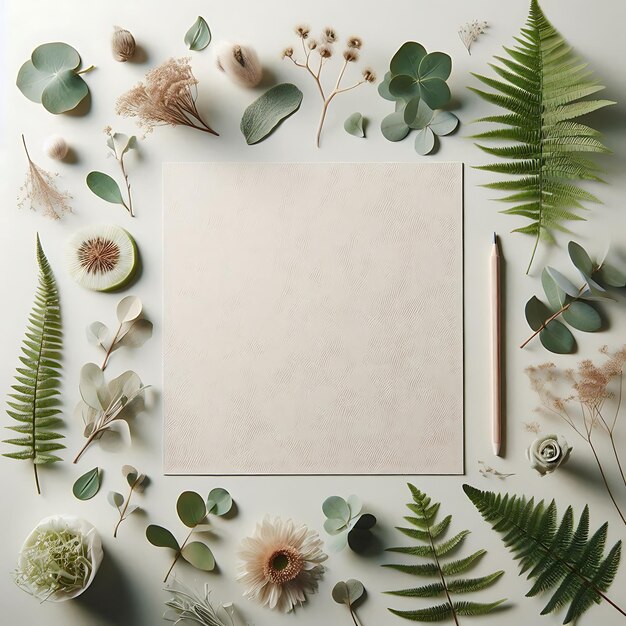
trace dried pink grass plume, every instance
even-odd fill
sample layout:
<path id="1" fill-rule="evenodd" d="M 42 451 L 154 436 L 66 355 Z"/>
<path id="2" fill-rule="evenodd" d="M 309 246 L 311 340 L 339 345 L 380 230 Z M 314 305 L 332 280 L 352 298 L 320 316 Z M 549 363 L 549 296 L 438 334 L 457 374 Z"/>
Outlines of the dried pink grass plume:
<path id="1" fill-rule="evenodd" d="M 28 161 L 28 171 L 24 183 L 20 189 L 20 195 L 18 199 L 18 208 L 28 205 L 31 210 L 41 210 L 42 214 L 53 219 L 60 219 L 63 214 L 73 212 L 69 203 L 72 197 L 68 192 L 59 190 L 55 182 L 57 175 L 49 173 L 41 168 L 31 160 L 25 141 L 24 135 L 21 136 Z"/>
<path id="2" fill-rule="evenodd" d="M 196 88 L 198 81 L 193 74 L 188 57 L 172 58 L 147 73 L 144 80 L 118 98 L 116 105 L 116 113 L 124 117 L 138 117 L 138 124 L 146 134 L 152 132 L 154 127 L 162 125 L 186 126 L 215 135 L 218 135 L 201 117 L 196 107 Z"/>

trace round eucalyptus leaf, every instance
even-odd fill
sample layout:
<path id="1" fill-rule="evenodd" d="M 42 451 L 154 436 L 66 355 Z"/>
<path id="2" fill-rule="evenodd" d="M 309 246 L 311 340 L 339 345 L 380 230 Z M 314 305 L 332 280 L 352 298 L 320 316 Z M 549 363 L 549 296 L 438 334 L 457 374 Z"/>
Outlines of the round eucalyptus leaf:
<path id="1" fill-rule="evenodd" d="M 151 524 L 146 529 L 146 538 L 151 544 L 157 547 L 163 547 L 170 548 L 177 551 L 180 549 L 179 545 L 176 539 L 170 531 L 158 525 Z"/>
<path id="2" fill-rule="evenodd" d="M 88 341 L 94 345 L 103 347 L 108 337 L 109 333 L 108 329 L 106 325 L 98 321 L 94 322 L 87 327 L 86 333 Z"/>
<path id="3" fill-rule="evenodd" d="M 431 109 L 435 110 L 444 107 L 450 101 L 451 93 L 449 88 L 445 81 L 438 78 L 432 78 L 419 82 L 418 86 L 419 90 L 418 92 L 421 97 Z"/>
<path id="4" fill-rule="evenodd" d="M 357 553 L 361 553 L 365 551 L 371 543 L 373 536 L 369 529 L 355 527 L 348 534 L 348 544 L 351 550 Z"/>
<path id="5" fill-rule="evenodd" d="M 569 354 L 574 350 L 575 344 L 575 340 L 572 334 L 566 326 L 557 320 L 553 320 L 539 333 L 540 341 L 544 347 L 551 352 L 559 354 Z"/>
<path id="6" fill-rule="evenodd" d="M 433 118 L 434 112 L 421 98 L 416 98 L 408 102 L 405 111 L 405 121 L 411 129 L 415 129 L 420 130 L 428 126 Z"/>
<path id="7" fill-rule="evenodd" d="M 363 115 L 359 112 L 355 112 L 346 119 L 344 123 L 344 128 L 346 132 L 354 136 L 361 138 L 365 138 L 364 125 L 364 120 Z"/>
<path id="8" fill-rule="evenodd" d="M 115 508 L 119 509 L 124 503 L 124 496 L 118 492 L 110 491 L 107 496 L 107 501 Z"/>
<path id="9" fill-rule="evenodd" d="M 327 533 L 331 535 L 337 534 L 346 528 L 346 524 L 343 520 L 335 518 L 327 518 L 324 522 L 324 528 Z"/>
<path id="10" fill-rule="evenodd" d="M 415 149 L 417 153 L 424 156 L 430 153 L 433 149 L 435 145 L 435 136 L 431 129 L 428 126 L 418 131 L 415 140 Z"/>
<path id="11" fill-rule="evenodd" d="M 345 530 L 338 533 L 339 534 L 331 535 L 325 542 L 329 552 L 332 553 L 338 553 L 345 549 L 348 544 L 348 533 L 347 529 Z"/>
<path id="12" fill-rule="evenodd" d="M 183 524 L 192 528 L 204 520 L 207 514 L 205 502 L 201 496 L 195 492 L 189 491 L 184 491 L 178 498 L 176 507 L 178 515 Z"/>
<path id="13" fill-rule="evenodd" d="M 195 568 L 204 571 L 212 571 L 215 566 L 215 559 L 210 549 L 202 542 L 195 541 L 189 543 L 182 548 L 181 555 L 182 557 Z"/>
<path id="14" fill-rule="evenodd" d="M 597 310 L 592 306 L 584 302 L 578 301 L 573 301 L 562 315 L 563 319 L 572 327 L 585 332 L 594 332 L 599 330 L 602 326 L 602 320 Z"/>
<path id="15" fill-rule="evenodd" d="M 555 311 L 559 310 L 567 301 L 567 294 L 562 290 L 545 267 L 541 276 L 541 282 L 549 304 L 551 308 Z"/>
<path id="16" fill-rule="evenodd" d="M 568 245 L 568 252 L 571 260 L 575 267 L 586 277 L 590 277 L 593 272 L 593 262 L 584 248 L 574 241 L 570 241 Z"/>
<path id="17" fill-rule="evenodd" d="M 362 502 L 360 498 L 353 494 L 347 497 L 347 501 L 350 511 L 351 518 L 355 518 L 361 513 L 362 509 Z"/>
<path id="18" fill-rule="evenodd" d="M 95 363 L 87 363 L 81 368 L 79 384 L 79 390 L 82 400 L 90 407 L 96 410 L 101 411 L 107 407 L 110 399 L 102 370 Z"/>
<path id="19" fill-rule="evenodd" d="M 427 54 L 426 49 L 420 44 L 416 42 L 405 42 L 398 50 L 391 59 L 390 65 L 391 75 L 396 75 L 405 74 L 417 78 L 418 74 L 418 69 L 422 60 Z"/>
<path id="20" fill-rule="evenodd" d="M 435 112 L 429 125 L 430 129 L 438 136 L 444 136 L 450 134 L 458 127 L 459 121 L 458 117 L 453 112 L 439 110 Z"/>
<path id="21" fill-rule="evenodd" d="M 611 265 L 604 263 L 598 272 L 598 278 L 605 284 L 612 287 L 622 288 L 622 287 L 626 286 L 626 274 Z"/>
<path id="22" fill-rule="evenodd" d="M 441 52 L 432 52 L 423 57 L 420 63 L 418 71 L 420 80 L 435 78 L 445 81 L 450 77 L 452 66 L 452 61 L 450 56 Z"/>
<path id="23" fill-rule="evenodd" d="M 31 53 L 31 60 L 34 66 L 37 70 L 51 74 L 55 74 L 64 70 L 75 70 L 80 64 L 80 56 L 76 50 L 70 45 L 60 42 L 53 42 L 40 45 Z"/>
<path id="24" fill-rule="evenodd" d="M 528 323 L 532 330 L 537 331 L 552 314 L 548 307 L 535 296 L 532 296 L 527 302 L 525 306 L 525 316 Z"/>
<path id="25" fill-rule="evenodd" d="M 577 297 L 579 294 L 579 289 L 560 272 L 554 268 L 550 267 L 546 267 L 546 270 L 551 277 L 562 290 L 567 294 L 573 297 Z"/>
<path id="26" fill-rule="evenodd" d="M 41 103 L 41 97 L 44 89 L 50 80 L 49 75 L 38 70 L 33 65 L 31 60 L 27 60 L 21 67 L 18 73 L 16 84 L 25 97 L 36 103 Z"/>
<path id="27" fill-rule="evenodd" d="M 72 70 L 64 70 L 57 73 L 44 89 L 41 96 L 41 102 L 45 109 L 51 113 L 58 114 L 74 109 L 87 95 L 89 91 L 88 86 L 82 78 Z"/>
<path id="28" fill-rule="evenodd" d="M 354 579 L 349 579 L 351 580 L 338 582 L 334 587 L 332 591 L 332 596 L 335 602 L 349 606 L 355 605 L 363 596 L 365 592 L 363 584 L 359 581 Z"/>
<path id="29" fill-rule="evenodd" d="M 335 602 L 339 604 L 349 604 L 349 597 L 347 585 L 345 581 L 340 581 L 333 587 L 332 592 L 332 597 Z"/>
<path id="30" fill-rule="evenodd" d="M 384 77 L 383 81 L 380 82 L 377 88 L 379 95 L 386 100 L 391 101 L 395 101 L 396 97 L 391 94 L 389 90 L 389 83 L 391 79 L 391 72 L 387 72 Z"/>
<path id="31" fill-rule="evenodd" d="M 409 126 L 405 123 L 403 110 L 401 109 L 386 116 L 381 123 L 381 131 L 383 135 L 387 140 L 395 142 L 404 139 L 410 131 Z"/>
<path id="32" fill-rule="evenodd" d="M 94 497 L 99 491 L 101 482 L 100 479 L 100 471 L 98 467 L 96 467 L 78 478 L 74 484 L 72 490 L 74 496 L 79 500 L 88 500 Z"/>
<path id="33" fill-rule="evenodd" d="M 116 310 L 117 317 L 120 324 L 132 321 L 138 318 L 142 311 L 142 304 L 141 299 L 136 296 L 125 296 L 118 304 Z"/>
<path id="34" fill-rule="evenodd" d="M 359 518 L 355 526 L 356 528 L 360 529 L 364 529 L 368 530 L 374 527 L 377 521 L 375 516 L 371 514 L 366 513 Z"/>
<path id="35" fill-rule="evenodd" d="M 127 347 L 136 348 L 141 346 L 152 336 L 153 330 L 153 323 L 146 319 L 137 319 L 130 327 L 117 343 L 117 347 Z"/>
<path id="36" fill-rule="evenodd" d="M 346 524 L 350 519 L 350 508 L 346 500 L 339 496 L 331 496 L 325 500 L 322 506 L 322 510 L 327 518 L 343 520 Z"/>
<path id="37" fill-rule="evenodd" d="M 211 33 L 208 25 L 204 18 L 199 15 L 197 19 L 189 29 L 184 37 L 184 41 L 188 48 L 193 51 L 200 51 L 206 48 L 209 44 L 211 40 Z"/>
<path id="38" fill-rule="evenodd" d="M 102 172 L 96 171 L 92 171 L 87 175 L 86 182 L 90 190 L 96 195 L 107 202 L 115 204 L 125 205 L 120 189 L 116 181 L 110 176 Z"/>
<path id="39" fill-rule="evenodd" d="M 397 98 L 409 99 L 420 96 L 420 85 L 416 79 L 411 76 L 405 75 L 397 75 L 392 78 L 389 85 L 389 90 L 391 94 Z"/>
<path id="40" fill-rule="evenodd" d="M 213 514 L 217 516 L 222 516 L 226 514 L 231 510 L 233 503 L 232 498 L 228 491 L 222 488 L 213 488 L 208 495 L 206 509 L 209 514 Z"/>

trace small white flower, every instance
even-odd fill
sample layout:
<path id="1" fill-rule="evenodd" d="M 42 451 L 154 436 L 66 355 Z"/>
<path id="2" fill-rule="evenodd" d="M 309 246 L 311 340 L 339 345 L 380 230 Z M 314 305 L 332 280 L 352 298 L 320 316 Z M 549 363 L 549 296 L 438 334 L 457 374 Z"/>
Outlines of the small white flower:
<path id="1" fill-rule="evenodd" d="M 567 461 L 572 449 L 568 444 L 564 437 L 550 434 L 543 437 L 537 438 L 529 447 L 525 453 L 530 462 L 532 468 L 543 476 L 553 472 L 561 465 Z"/>

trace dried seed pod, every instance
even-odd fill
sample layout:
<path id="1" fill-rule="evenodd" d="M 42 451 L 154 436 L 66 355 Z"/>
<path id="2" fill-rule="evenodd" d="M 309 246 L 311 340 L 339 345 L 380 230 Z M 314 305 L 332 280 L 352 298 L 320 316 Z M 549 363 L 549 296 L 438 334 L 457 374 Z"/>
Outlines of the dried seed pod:
<path id="1" fill-rule="evenodd" d="M 67 143 L 63 137 L 56 135 L 52 135 L 46 139 L 43 145 L 43 149 L 47 156 L 53 159 L 61 161 L 68 155 L 69 148 Z"/>
<path id="2" fill-rule="evenodd" d="M 243 46 L 239 44 L 225 43 L 219 46 L 217 54 L 217 66 L 222 71 L 234 82 L 245 87 L 254 87 L 259 84 L 262 78 L 263 70 L 257 54 L 251 47 Z"/>
<path id="3" fill-rule="evenodd" d="M 135 53 L 136 47 L 136 43 L 134 37 L 129 31 L 118 26 L 116 26 L 112 37 L 112 50 L 114 59 L 120 62 L 125 62 L 132 58 Z"/>

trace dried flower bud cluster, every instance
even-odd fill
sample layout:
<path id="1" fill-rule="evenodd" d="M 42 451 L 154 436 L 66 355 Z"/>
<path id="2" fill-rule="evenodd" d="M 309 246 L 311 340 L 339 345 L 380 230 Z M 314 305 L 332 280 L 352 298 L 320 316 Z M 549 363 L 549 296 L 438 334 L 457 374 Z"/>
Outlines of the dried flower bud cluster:
<path id="1" fill-rule="evenodd" d="M 307 39 L 310 33 L 310 28 L 309 26 L 304 24 L 300 24 L 295 27 L 295 32 L 297 36 L 303 39 Z"/>
<path id="2" fill-rule="evenodd" d="M 365 81 L 369 83 L 373 83 L 375 82 L 377 78 L 375 73 L 370 67 L 364 69 L 362 73 L 364 81 Z"/>
<path id="3" fill-rule="evenodd" d="M 359 54 L 357 50 L 352 48 L 349 48 L 345 50 L 343 54 L 344 58 L 347 62 L 354 62 L 358 61 L 359 57 Z"/>
<path id="4" fill-rule="evenodd" d="M 134 56 L 136 49 L 136 43 L 134 37 L 129 31 L 118 26 L 116 26 L 111 41 L 113 56 L 116 61 L 122 62 L 126 62 Z"/>

